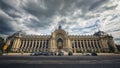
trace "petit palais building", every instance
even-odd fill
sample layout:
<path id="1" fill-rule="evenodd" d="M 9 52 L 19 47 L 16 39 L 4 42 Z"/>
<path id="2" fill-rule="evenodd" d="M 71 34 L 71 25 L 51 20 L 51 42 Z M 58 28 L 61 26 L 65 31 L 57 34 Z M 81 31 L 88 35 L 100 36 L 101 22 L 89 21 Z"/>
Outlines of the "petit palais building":
<path id="1" fill-rule="evenodd" d="M 112 36 L 105 33 L 106 32 L 100 31 L 96 32 L 92 35 L 68 35 L 68 33 L 59 26 L 55 31 L 50 34 L 52 35 L 30 35 L 24 34 L 21 32 L 15 33 L 7 38 L 6 45 L 10 48 L 10 52 L 26 53 L 35 52 L 41 52 L 39 51 L 46 52 L 57 52 L 59 51 L 66 52 L 66 53 L 70 51 L 74 53 L 78 53 L 91 52 L 101 52 L 99 53 L 106 52 L 117 52 L 117 48 L 115 44 Z"/>

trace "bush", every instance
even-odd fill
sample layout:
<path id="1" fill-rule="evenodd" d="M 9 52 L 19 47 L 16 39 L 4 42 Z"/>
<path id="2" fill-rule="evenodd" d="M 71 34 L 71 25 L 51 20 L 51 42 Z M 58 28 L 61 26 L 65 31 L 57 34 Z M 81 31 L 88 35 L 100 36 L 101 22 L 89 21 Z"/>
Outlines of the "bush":
<path id="1" fill-rule="evenodd" d="M 77 50 L 76 53 L 81 53 L 82 51 L 81 50 Z"/>
<path id="2" fill-rule="evenodd" d="M 0 55 L 4 54 L 3 53 L 0 49 Z"/>

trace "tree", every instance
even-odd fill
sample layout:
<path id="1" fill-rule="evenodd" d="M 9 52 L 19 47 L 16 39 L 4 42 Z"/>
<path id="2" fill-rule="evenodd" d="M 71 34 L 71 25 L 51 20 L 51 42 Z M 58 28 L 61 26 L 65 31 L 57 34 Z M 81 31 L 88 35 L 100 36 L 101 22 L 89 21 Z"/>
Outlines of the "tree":
<path id="1" fill-rule="evenodd" d="M 0 39 L 0 51 L 3 51 L 3 48 L 5 44 L 4 40 L 1 36 Z"/>
<path id="2" fill-rule="evenodd" d="M 111 45 L 109 45 L 109 52 L 115 52 L 115 48 Z"/>

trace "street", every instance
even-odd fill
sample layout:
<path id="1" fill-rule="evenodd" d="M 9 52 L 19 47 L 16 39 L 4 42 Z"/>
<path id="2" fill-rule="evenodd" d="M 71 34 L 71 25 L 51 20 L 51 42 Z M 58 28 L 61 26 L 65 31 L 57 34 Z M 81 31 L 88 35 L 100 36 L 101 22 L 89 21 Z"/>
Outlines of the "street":
<path id="1" fill-rule="evenodd" d="M 50 68 L 50 66 L 53 68 L 54 68 L 54 66 L 62 67 L 63 64 L 63 68 L 65 67 L 65 68 L 69 67 L 67 68 L 76 67 L 74 68 L 79 67 L 85 67 L 89 68 L 87 67 L 94 68 L 92 67 L 96 68 L 103 67 L 107 68 L 105 67 L 112 68 L 118 68 L 120 67 L 119 63 L 120 65 L 120 56 L 0 56 L 0 68 L 4 67 L 6 68 L 11 66 L 14 67 L 21 68 L 21 67 L 23 68 L 28 66 L 28 67 L 32 68 L 36 67 L 38 68 L 40 65 L 40 67 L 43 66 L 43 67 L 48 66 Z"/>

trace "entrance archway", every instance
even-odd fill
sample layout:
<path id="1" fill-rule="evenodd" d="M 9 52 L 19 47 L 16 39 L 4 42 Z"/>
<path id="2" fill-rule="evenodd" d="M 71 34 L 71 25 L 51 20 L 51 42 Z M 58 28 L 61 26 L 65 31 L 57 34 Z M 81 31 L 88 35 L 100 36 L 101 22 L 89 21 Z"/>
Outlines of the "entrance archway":
<path id="1" fill-rule="evenodd" d="M 58 49 L 62 49 L 63 47 L 63 41 L 60 37 L 57 41 L 57 47 Z"/>

